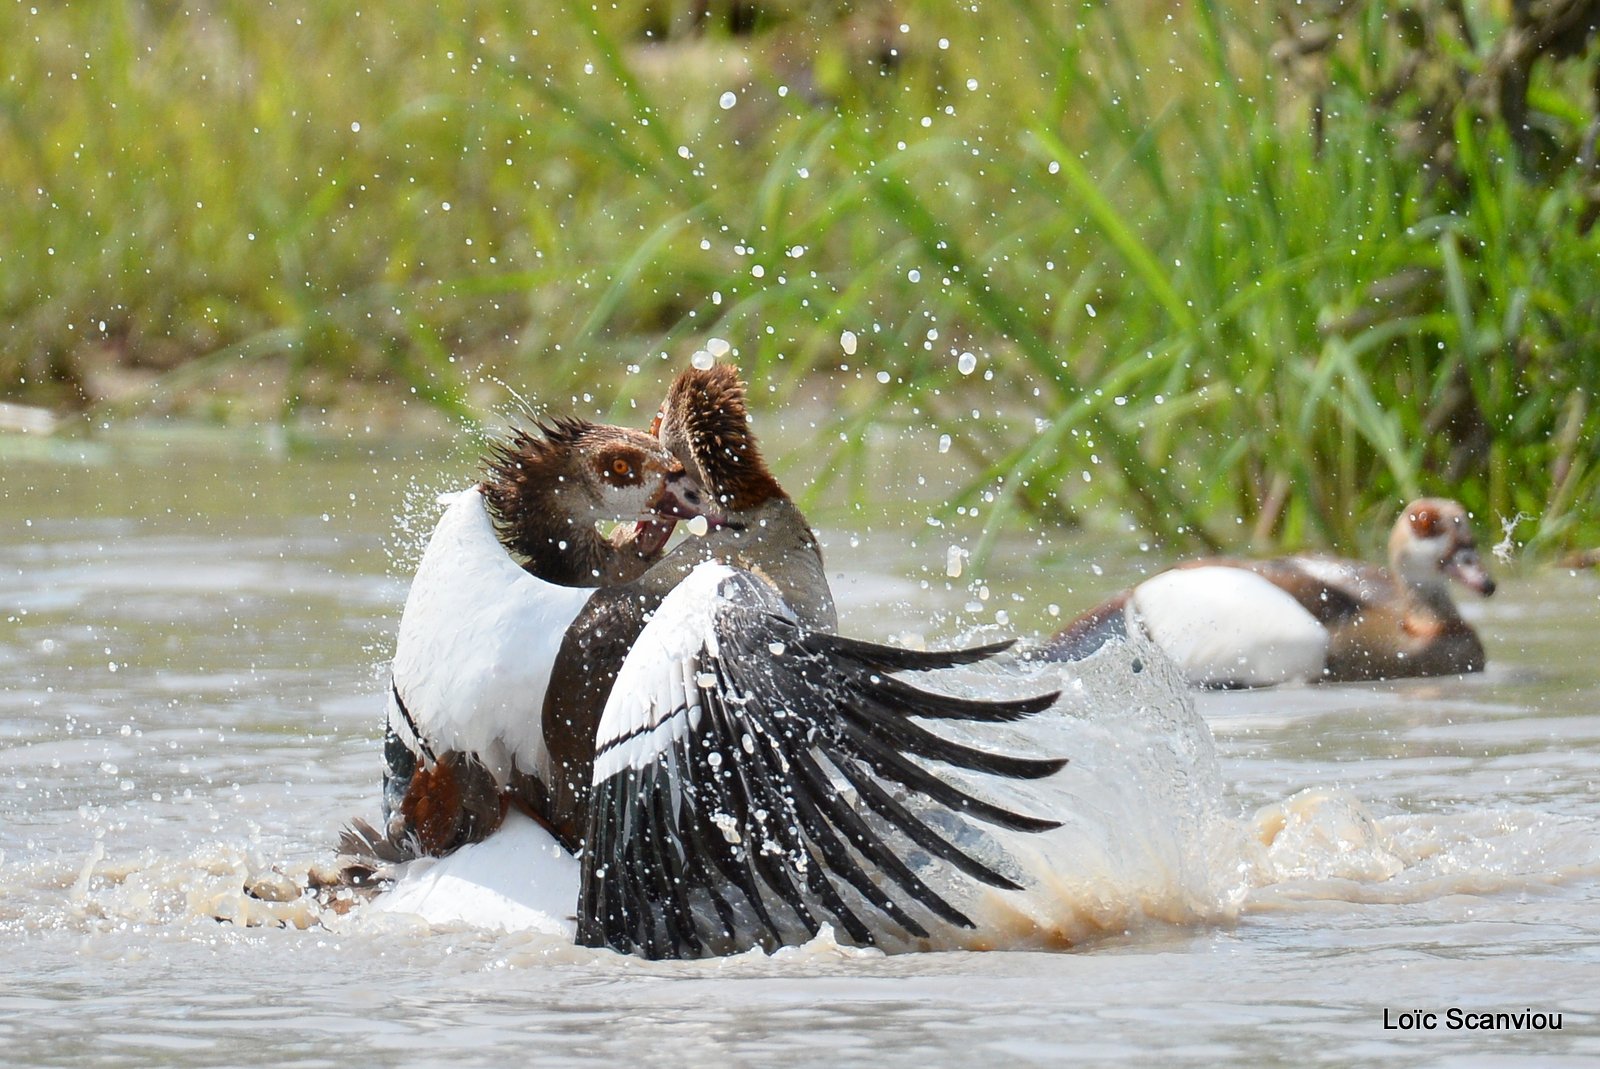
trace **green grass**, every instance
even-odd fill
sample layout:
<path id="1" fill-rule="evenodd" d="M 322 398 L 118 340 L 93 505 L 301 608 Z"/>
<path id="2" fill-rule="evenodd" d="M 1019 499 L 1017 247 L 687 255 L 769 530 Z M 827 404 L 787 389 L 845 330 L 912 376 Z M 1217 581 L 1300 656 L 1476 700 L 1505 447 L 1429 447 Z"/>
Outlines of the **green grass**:
<path id="1" fill-rule="evenodd" d="M 979 14 L 944 0 L 841 13 L 820 0 L 770 4 L 756 35 L 659 33 L 690 5 L 447 3 L 398 15 L 335 3 L 294 10 L 220 0 L 201 13 L 173 4 L 5 6 L 0 21 L 8 46 L 0 96 L 0 397 L 65 407 L 175 411 L 216 419 L 307 422 L 327 409 L 397 399 L 468 421 L 503 397 L 500 380 L 558 406 L 588 391 L 628 418 L 653 405 L 667 351 L 676 367 L 708 335 L 732 340 L 747 375 L 785 400 L 821 395 L 834 415 L 816 434 L 822 470 L 871 490 L 873 428 L 925 443 L 944 433 L 974 474 L 958 506 L 981 516 L 980 555 L 999 531 L 1122 512 L 1174 547 L 1318 543 L 1355 549 L 1418 492 L 1458 495 L 1482 517 L 1532 516 L 1518 533 L 1547 548 L 1600 541 L 1594 383 L 1600 381 L 1600 237 L 1580 233 L 1581 175 L 1521 173 L 1504 130 L 1462 111 L 1454 133 L 1460 182 L 1440 181 L 1396 146 L 1394 113 L 1373 105 L 1375 79 L 1397 47 L 1376 3 L 1330 66 L 1323 145 L 1312 142 L 1308 102 L 1265 56 L 1275 28 L 1254 4 L 988 3 Z M 1594 107 L 1581 82 L 1551 63 L 1536 88 L 1553 121 L 1581 131 Z M 1501 28 L 1482 11 L 1475 26 L 1486 50 Z"/>

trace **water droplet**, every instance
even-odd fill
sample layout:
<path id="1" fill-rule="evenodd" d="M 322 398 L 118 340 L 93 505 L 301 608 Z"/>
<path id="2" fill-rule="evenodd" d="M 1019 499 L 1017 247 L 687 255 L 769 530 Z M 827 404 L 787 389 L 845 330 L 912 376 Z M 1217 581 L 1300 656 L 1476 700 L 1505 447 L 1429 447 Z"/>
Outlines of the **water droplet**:
<path id="1" fill-rule="evenodd" d="M 962 573 L 966 551 L 957 546 L 950 546 L 947 551 L 946 575 L 951 578 L 958 578 Z"/>
<path id="2" fill-rule="evenodd" d="M 959 371 L 963 376 L 970 375 L 975 371 L 977 364 L 977 358 L 971 351 L 960 353 L 957 365 Z"/>
<path id="3" fill-rule="evenodd" d="M 726 356 L 731 352 L 732 346 L 728 341 L 719 337 L 712 337 L 707 342 L 705 348 L 714 358 L 720 359 Z"/>
<path id="4" fill-rule="evenodd" d="M 938 444 L 938 452 L 942 454 L 949 452 L 953 440 L 949 434 L 941 434 Z"/>
<path id="5" fill-rule="evenodd" d="M 715 363 L 715 359 L 711 353 L 705 350 L 698 350 L 691 357 L 690 363 L 693 368 L 704 371 L 712 368 Z"/>
<path id="6" fill-rule="evenodd" d="M 732 109 L 737 104 L 737 97 L 735 93 L 731 91 L 725 91 L 719 99 L 719 106 L 724 110 Z"/>
<path id="7" fill-rule="evenodd" d="M 843 352 L 847 355 L 854 355 L 857 350 L 857 337 L 854 332 L 845 329 L 840 336 L 840 342 Z"/>

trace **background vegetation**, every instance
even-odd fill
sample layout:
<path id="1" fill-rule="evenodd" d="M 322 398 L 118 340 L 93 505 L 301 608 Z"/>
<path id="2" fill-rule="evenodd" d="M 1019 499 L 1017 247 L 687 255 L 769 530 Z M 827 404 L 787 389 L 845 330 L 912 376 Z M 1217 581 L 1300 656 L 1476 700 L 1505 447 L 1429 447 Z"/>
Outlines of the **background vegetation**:
<path id="1" fill-rule="evenodd" d="M 132 408 L 296 426 L 338 410 L 412 418 L 418 406 L 470 420 L 512 383 L 542 401 L 616 397 L 619 418 L 653 401 L 665 366 L 714 336 L 731 341 L 748 376 L 787 403 L 828 402 L 816 452 L 821 471 L 860 483 L 885 452 L 925 443 L 929 465 L 961 458 L 975 474 L 951 509 L 982 508 L 987 537 L 1019 518 L 1068 522 L 1111 505 L 1176 547 L 1283 542 L 1353 546 L 1414 493 L 1453 493 L 1485 518 L 1529 517 L 1517 533 L 1547 547 L 1598 542 L 1600 338 L 1595 4 L 1576 0 L 1043 3 L 1024 0 L 666 0 L 608 5 L 451 0 L 430 6 L 151 0 L 141 3 L 9 3 L 0 17 L 0 398 L 69 412 Z"/>

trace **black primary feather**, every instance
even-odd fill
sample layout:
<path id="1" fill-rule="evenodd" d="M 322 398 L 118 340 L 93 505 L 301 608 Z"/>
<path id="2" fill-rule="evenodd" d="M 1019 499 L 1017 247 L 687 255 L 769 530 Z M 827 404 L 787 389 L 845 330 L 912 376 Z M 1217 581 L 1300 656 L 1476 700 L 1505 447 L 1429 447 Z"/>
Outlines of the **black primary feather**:
<path id="1" fill-rule="evenodd" d="M 697 665 L 683 667 L 699 706 L 692 718 L 686 701 L 655 721 L 692 720 L 680 737 L 651 751 L 652 727 L 613 742 L 632 763 L 593 785 L 582 863 L 578 942 L 653 957 L 697 956 L 775 946 L 817 933 L 826 915 L 855 943 L 870 944 L 889 934 L 923 938 L 929 933 L 912 904 L 952 925 L 971 927 L 972 921 L 949 900 L 902 856 L 902 838 L 969 878 L 1010 891 L 1019 886 L 933 828 L 885 785 L 891 783 L 951 813 L 1022 831 L 1047 831 L 1058 823 L 987 802 L 918 763 L 915 758 L 1007 779 L 1035 779 L 1061 770 L 1066 761 L 997 754 L 934 734 L 915 718 L 991 723 L 1017 720 L 1048 708 L 1056 694 L 1011 700 L 966 698 L 920 689 L 889 672 L 938 670 L 991 657 L 1009 643 L 954 651 L 907 651 L 804 630 L 782 615 L 783 606 L 770 587 L 744 572 L 726 578 Z"/>

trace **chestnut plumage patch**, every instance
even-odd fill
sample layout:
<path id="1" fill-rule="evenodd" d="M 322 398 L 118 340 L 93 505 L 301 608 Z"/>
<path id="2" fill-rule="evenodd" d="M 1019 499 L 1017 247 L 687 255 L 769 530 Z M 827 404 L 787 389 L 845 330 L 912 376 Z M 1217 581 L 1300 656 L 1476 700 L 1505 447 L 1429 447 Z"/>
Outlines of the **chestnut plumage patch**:
<path id="1" fill-rule="evenodd" d="M 417 768 L 399 807 L 407 825 L 416 835 L 421 854 L 426 856 L 442 855 L 467 842 L 481 839 L 498 824 L 503 814 L 493 781 L 481 764 L 470 755 L 452 751 L 444 754 L 436 761 Z"/>
<path id="2" fill-rule="evenodd" d="M 1424 505 L 1413 509 L 1409 514 L 1409 520 L 1413 534 L 1419 539 L 1430 539 L 1443 533 L 1443 522 L 1438 512 L 1432 506 Z"/>
<path id="3" fill-rule="evenodd" d="M 1469 546 L 1475 544 L 1463 506 L 1453 500 L 1437 498 L 1426 498 L 1414 502 L 1406 509 L 1405 518 L 1413 538 L 1425 540 L 1451 536 L 1457 544 Z"/>

